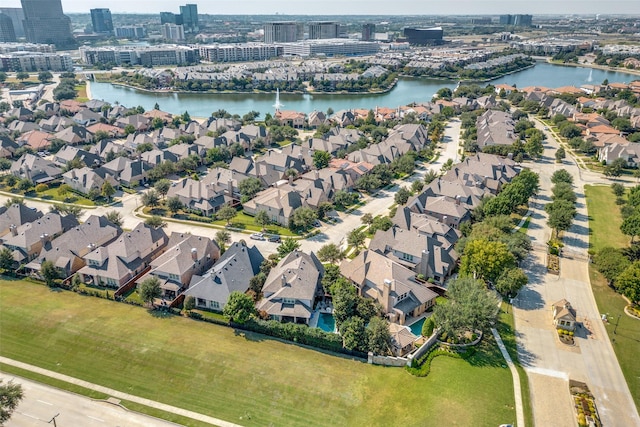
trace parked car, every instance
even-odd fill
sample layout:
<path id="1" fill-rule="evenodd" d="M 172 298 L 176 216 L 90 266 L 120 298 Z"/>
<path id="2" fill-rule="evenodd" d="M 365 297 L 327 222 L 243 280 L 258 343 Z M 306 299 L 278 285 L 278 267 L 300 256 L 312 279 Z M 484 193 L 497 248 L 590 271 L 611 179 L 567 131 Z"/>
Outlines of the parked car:
<path id="1" fill-rule="evenodd" d="M 264 241 L 265 239 L 264 235 L 261 233 L 254 233 L 250 235 L 250 238 L 254 240 L 259 240 Z"/>
<path id="2" fill-rule="evenodd" d="M 280 243 L 281 241 L 281 237 L 278 235 L 272 235 L 268 237 L 268 241 L 271 242 Z"/>
<path id="3" fill-rule="evenodd" d="M 321 227 L 321 225 L 320 221 L 316 220 L 313 224 L 314 227 Z"/>

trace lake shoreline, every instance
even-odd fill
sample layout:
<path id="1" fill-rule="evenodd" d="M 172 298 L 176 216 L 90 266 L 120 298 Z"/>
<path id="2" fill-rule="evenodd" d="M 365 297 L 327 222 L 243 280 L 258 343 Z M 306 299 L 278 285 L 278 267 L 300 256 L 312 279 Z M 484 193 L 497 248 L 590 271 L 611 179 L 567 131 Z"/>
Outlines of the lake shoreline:
<path id="1" fill-rule="evenodd" d="M 598 70 L 612 72 L 627 74 L 640 77 L 640 70 L 614 67 L 590 63 L 564 63 L 552 62 L 552 58 L 547 58 L 546 63 L 556 66 L 560 66 L 582 68 L 596 69 Z M 632 80 L 638 80 L 637 78 Z"/>

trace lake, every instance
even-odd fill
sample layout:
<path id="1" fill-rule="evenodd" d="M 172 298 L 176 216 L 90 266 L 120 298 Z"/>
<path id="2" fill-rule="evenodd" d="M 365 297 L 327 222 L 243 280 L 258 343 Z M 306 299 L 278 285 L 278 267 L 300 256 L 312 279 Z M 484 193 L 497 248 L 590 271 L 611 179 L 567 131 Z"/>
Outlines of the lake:
<path id="1" fill-rule="evenodd" d="M 91 82 L 92 97 L 114 104 L 117 100 L 122 105 L 129 107 L 140 105 L 149 111 L 157 102 L 162 110 L 175 114 L 180 114 L 187 110 L 192 117 L 208 117 L 211 113 L 223 108 L 232 114 L 242 115 L 253 110 L 263 114 L 274 111 L 275 94 L 223 94 L 209 93 L 205 94 L 189 93 L 151 93 L 109 84 Z M 371 109 L 378 107 L 387 107 L 391 108 L 416 102 L 428 102 L 441 87 L 455 88 L 457 82 L 420 78 L 401 78 L 395 88 L 388 93 L 378 94 L 322 94 L 318 95 L 302 94 L 280 94 L 280 100 L 284 110 L 293 110 L 308 113 L 314 110 L 325 111 L 330 107 L 335 111 L 354 108 Z M 611 82 L 629 82 L 640 77 L 625 73 L 578 67 L 559 66 L 546 63 L 538 63 L 535 67 L 493 80 L 492 84 L 507 83 L 518 87 L 535 86 L 543 86 L 552 88 L 571 85 L 578 86 L 589 83 L 598 84 L 607 79 Z"/>

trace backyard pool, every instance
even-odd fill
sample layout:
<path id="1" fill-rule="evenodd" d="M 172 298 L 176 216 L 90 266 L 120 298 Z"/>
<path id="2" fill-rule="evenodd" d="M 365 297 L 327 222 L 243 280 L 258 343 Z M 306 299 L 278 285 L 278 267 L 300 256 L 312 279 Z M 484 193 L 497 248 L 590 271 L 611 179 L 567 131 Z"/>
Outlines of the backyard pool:
<path id="1" fill-rule="evenodd" d="M 411 332 L 415 335 L 419 337 L 421 336 L 422 327 L 426 319 L 427 318 L 423 318 L 414 323 L 410 326 Z"/>
<path id="2" fill-rule="evenodd" d="M 324 313 L 319 313 L 318 324 L 317 322 L 317 327 L 327 332 L 334 333 L 335 331 L 335 322 L 334 318 L 332 314 Z"/>

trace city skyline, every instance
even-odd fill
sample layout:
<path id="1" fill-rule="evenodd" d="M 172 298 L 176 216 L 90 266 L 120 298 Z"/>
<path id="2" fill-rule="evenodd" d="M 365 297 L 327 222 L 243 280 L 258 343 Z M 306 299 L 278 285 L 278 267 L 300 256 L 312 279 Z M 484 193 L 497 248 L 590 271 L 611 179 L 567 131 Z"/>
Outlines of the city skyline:
<path id="1" fill-rule="evenodd" d="M 407 0 L 402 0 L 391 3 L 379 0 L 366 1 L 358 0 L 348 3 L 336 0 L 327 0 L 318 5 L 284 0 L 274 0 L 267 2 L 252 0 L 239 1 L 235 0 L 222 0 L 214 2 L 195 2 L 202 14 L 307 15 L 376 15 L 380 14 L 391 15 L 470 15 L 519 13 L 536 14 L 605 14 L 640 15 L 640 3 L 636 0 L 616 0 L 605 2 L 598 0 L 567 0 L 563 2 L 544 0 L 533 2 L 518 0 L 513 1 L 497 0 L 486 1 L 468 0 L 456 0 L 440 4 L 420 4 Z M 91 8 L 109 7 L 113 13 L 156 13 L 177 8 L 182 2 L 174 0 L 141 0 L 132 5 L 130 1 L 114 0 L 108 2 L 101 0 L 62 0 L 65 13 L 88 13 Z M 20 7 L 20 0 L 5 0 L 2 7 Z"/>

